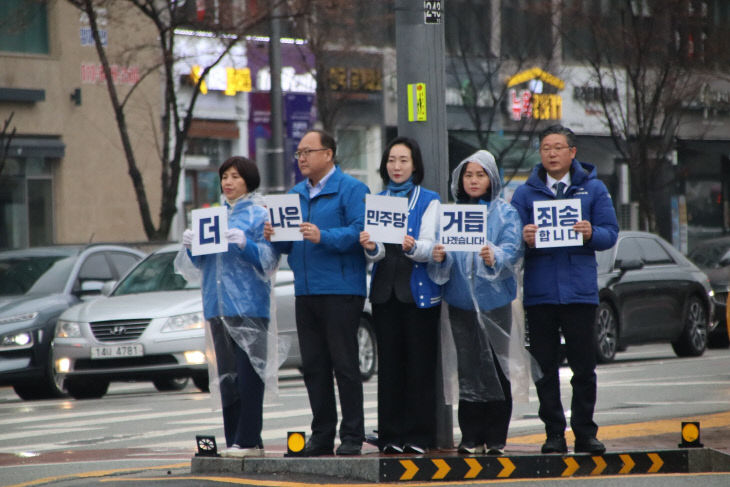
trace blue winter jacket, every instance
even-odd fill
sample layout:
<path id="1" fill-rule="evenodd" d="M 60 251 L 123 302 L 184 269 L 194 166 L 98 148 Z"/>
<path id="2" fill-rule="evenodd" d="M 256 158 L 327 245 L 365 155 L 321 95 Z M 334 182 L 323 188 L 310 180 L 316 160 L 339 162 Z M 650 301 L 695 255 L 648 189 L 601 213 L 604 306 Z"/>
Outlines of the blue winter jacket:
<path id="1" fill-rule="evenodd" d="M 311 199 L 304 180 L 288 191 L 299 195 L 303 221 L 313 223 L 320 229 L 321 239 L 319 243 L 315 244 L 306 240 L 290 242 L 273 242 L 274 247 L 281 253 L 288 253 L 288 263 L 294 274 L 295 282 L 295 295 L 322 295 L 326 294 L 366 296 L 366 262 L 359 240 L 359 234 L 364 229 L 365 196 L 369 191 L 368 187 L 358 180 L 343 173 L 338 166 L 320 193 Z"/>
<path id="2" fill-rule="evenodd" d="M 221 253 L 193 256 L 188 252 L 194 265 L 202 270 L 202 291 L 204 314 L 206 319 L 218 316 L 240 316 L 270 318 L 270 299 L 271 283 L 267 276 L 275 264 L 276 254 L 270 243 L 263 237 L 264 222 L 268 220 L 268 213 L 265 208 L 253 203 L 249 198 L 238 201 L 230 212 L 228 219 L 228 228 L 237 228 L 244 231 L 246 238 L 246 246 L 242 249 L 236 244 L 229 244 L 228 251 Z"/>
<path id="3" fill-rule="evenodd" d="M 541 304 L 564 304 L 575 303 L 598 304 L 597 265 L 594 252 L 610 248 L 615 244 L 618 234 L 618 225 L 612 199 L 603 182 L 597 179 L 595 166 L 573 159 L 571 167 L 571 185 L 567 188 L 565 198 L 577 198 L 581 200 L 582 218 L 592 224 L 592 238 L 581 246 L 545 248 L 526 248 L 524 261 L 523 302 L 525 306 Z M 534 223 L 533 212 L 533 201 L 555 200 L 555 196 L 546 184 L 546 174 L 542 164 L 537 164 L 525 184 L 517 188 L 511 201 L 512 205 L 517 209 L 524 224 Z"/>

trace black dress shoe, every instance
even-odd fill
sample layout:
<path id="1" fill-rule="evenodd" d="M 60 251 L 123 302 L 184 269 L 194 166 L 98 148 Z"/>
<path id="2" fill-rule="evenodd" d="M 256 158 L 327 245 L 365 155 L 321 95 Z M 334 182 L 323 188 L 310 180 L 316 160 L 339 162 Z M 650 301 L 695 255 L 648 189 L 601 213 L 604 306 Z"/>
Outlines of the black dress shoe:
<path id="1" fill-rule="evenodd" d="M 543 445 L 541 450 L 543 454 L 558 453 L 567 453 L 567 444 L 564 436 L 549 436 Z"/>
<path id="2" fill-rule="evenodd" d="M 424 447 L 416 444 L 411 443 L 407 443 L 404 447 L 403 449 L 404 453 L 420 455 L 426 454 L 427 448 Z"/>
<path id="3" fill-rule="evenodd" d="M 393 443 L 389 443 L 383 447 L 382 452 L 385 454 L 402 454 L 403 452 L 403 447 L 397 444 Z"/>
<path id="4" fill-rule="evenodd" d="M 336 453 L 337 455 L 344 456 L 360 455 L 362 446 L 361 443 L 358 443 L 349 441 L 345 441 L 337 448 Z"/>
<path id="5" fill-rule="evenodd" d="M 577 438 L 575 442 L 574 449 L 576 453 L 589 453 L 595 455 L 601 455 L 605 453 L 606 449 L 605 445 L 595 437 L 588 438 Z"/>
<path id="6" fill-rule="evenodd" d="M 310 440 L 306 442 L 302 455 L 312 457 L 327 455 L 333 455 L 333 447 L 315 443 Z"/>

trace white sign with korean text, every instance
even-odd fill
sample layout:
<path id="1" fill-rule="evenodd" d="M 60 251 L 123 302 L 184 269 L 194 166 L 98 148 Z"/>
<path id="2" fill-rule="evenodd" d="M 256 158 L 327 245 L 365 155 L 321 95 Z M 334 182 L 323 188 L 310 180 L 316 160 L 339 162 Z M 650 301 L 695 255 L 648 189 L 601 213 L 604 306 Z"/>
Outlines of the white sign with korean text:
<path id="1" fill-rule="evenodd" d="M 266 204 L 269 212 L 269 221 L 274 231 L 270 241 L 299 241 L 303 240 L 303 236 L 300 231 L 300 227 L 302 223 L 302 215 L 299 196 L 298 194 L 287 194 L 283 195 L 270 195 L 265 197 Z"/>
<path id="2" fill-rule="evenodd" d="M 533 205 L 533 214 L 534 222 L 538 227 L 535 237 L 535 248 L 563 247 L 583 245 L 583 236 L 571 228 L 582 219 L 581 199 L 562 199 L 552 201 L 536 201 Z"/>
<path id="3" fill-rule="evenodd" d="M 225 252 L 228 248 L 228 242 L 225 236 L 228 226 L 227 208 L 223 206 L 191 210 L 192 221 L 192 230 L 194 234 L 191 250 L 193 256 Z"/>
<path id="4" fill-rule="evenodd" d="M 487 244 L 487 207 L 483 205 L 465 205 L 448 204 L 441 205 L 440 222 L 440 236 L 439 243 L 443 245 L 446 251 L 478 251 Z"/>
<path id="5" fill-rule="evenodd" d="M 366 197 L 364 230 L 369 233 L 371 241 L 376 242 L 402 244 L 407 232 L 408 206 L 408 198 L 367 194 Z"/>

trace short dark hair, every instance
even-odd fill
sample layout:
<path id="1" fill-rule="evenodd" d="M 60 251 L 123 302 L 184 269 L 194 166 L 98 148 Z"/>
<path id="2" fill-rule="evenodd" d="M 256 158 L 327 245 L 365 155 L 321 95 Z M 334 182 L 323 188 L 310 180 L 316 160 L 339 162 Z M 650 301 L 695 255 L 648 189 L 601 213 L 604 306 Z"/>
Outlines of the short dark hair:
<path id="1" fill-rule="evenodd" d="M 332 157 L 334 162 L 336 163 L 336 151 L 337 147 L 335 139 L 331 134 L 323 130 L 319 129 L 313 129 L 308 131 L 305 135 L 311 133 L 317 133 L 320 138 L 320 142 L 323 148 L 330 149 L 332 152 Z"/>
<path id="2" fill-rule="evenodd" d="M 390 152 L 393 147 L 400 144 L 404 145 L 410 149 L 413 163 L 413 169 L 412 180 L 414 184 L 418 185 L 423 181 L 424 175 L 424 168 L 421 151 L 419 145 L 414 139 L 406 137 L 397 137 L 390 141 L 382 155 L 379 169 L 379 173 L 383 181 L 384 186 L 388 184 L 390 180 L 387 170 L 387 164 Z"/>
<path id="3" fill-rule="evenodd" d="M 549 135 L 554 134 L 565 135 L 567 143 L 569 147 L 576 147 L 576 136 L 572 130 L 560 124 L 556 124 L 548 127 L 541 132 L 539 138 L 540 144 L 544 138 Z"/>
<path id="4" fill-rule="evenodd" d="M 229 168 L 234 167 L 245 182 L 247 191 L 251 192 L 257 189 L 260 184 L 260 175 L 255 162 L 243 156 L 233 156 L 222 163 L 218 170 L 220 179 L 222 182 L 223 175 Z"/>

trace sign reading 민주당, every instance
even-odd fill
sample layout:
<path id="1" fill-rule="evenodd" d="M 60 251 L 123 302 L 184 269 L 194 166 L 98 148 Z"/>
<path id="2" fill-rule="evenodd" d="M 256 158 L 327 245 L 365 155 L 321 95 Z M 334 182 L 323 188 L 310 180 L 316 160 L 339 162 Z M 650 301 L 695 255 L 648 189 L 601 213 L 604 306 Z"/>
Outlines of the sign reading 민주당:
<path id="1" fill-rule="evenodd" d="M 447 204 L 441 205 L 440 224 L 440 238 L 439 243 L 443 245 L 446 251 L 478 251 L 487 244 L 487 207 L 483 205 L 466 205 Z"/>
<path id="2" fill-rule="evenodd" d="M 533 209 L 534 222 L 538 227 L 535 240 L 536 248 L 579 246 L 583 244 L 583 235 L 572 230 L 573 225 L 582 220 L 581 199 L 562 199 L 555 201 L 546 201 L 534 202 Z"/>
<path id="3" fill-rule="evenodd" d="M 364 230 L 369 233 L 371 241 L 387 243 L 402 244 L 407 231 L 408 205 L 408 198 L 366 194 L 365 222 Z"/>
<path id="4" fill-rule="evenodd" d="M 288 241 L 303 240 L 303 236 L 300 230 L 302 218 L 299 195 L 295 194 L 288 194 L 284 195 L 274 195 L 266 196 L 265 199 L 269 212 L 269 217 L 274 233 L 271 237 L 271 241 Z"/>
<path id="5" fill-rule="evenodd" d="M 227 209 L 223 206 L 213 207 L 193 210 L 191 213 L 192 219 L 192 230 L 194 234 L 191 250 L 192 255 L 200 255 L 224 252 L 228 250 L 228 242 L 224 235 L 228 228 Z"/>

